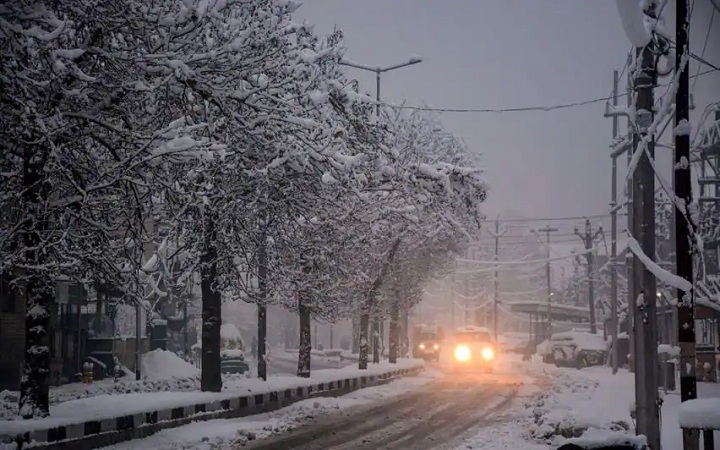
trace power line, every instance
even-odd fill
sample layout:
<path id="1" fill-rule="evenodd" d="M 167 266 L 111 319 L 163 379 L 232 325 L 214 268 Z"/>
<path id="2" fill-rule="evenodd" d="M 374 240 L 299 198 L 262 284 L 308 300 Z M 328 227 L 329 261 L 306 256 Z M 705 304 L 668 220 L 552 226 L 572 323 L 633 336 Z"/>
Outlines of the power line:
<path id="1" fill-rule="evenodd" d="M 713 6 L 716 6 L 713 10 L 710 19 L 704 42 L 701 53 L 701 57 L 704 57 L 709 40 L 709 38 L 712 28 L 713 22 L 716 12 L 718 12 L 717 7 L 714 3 L 713 2 Z M 690 93 L 694 92 L 695 87 L 697 83 L 698 78 L 696 77 L 693 81 L 692 88 L 691 86 Z M 701 72 L 700 71 L 702 66 L 698 65 L 697 73 Z"/>
<path id="2" fill-rule="evenodd" d="M 606 218 L 611 215 L 608 213 L 601 214 L 590 215 L 580 216 L 553 217 L 537 218 L 524 218 L 502 219 L 497 219 L 501 222 L 510 223 L 518 223 L 554 221 L 565 221 L 582 220 L 589 219 Z M 494 220 L 483 220 L 482 223 L 494 222 Z"/>
<path id="3" fill-rule="evenodd" d="M 571 108 L 609 101 L 614 96 L 605 96 L 588 100 L 560 104 L 541 106 L 543 105 L 520 107 L 496 108 L 447 108 L 420 106 L 402 105 L 398 105 L 385 102 L 378 102 L 368 99 L 368 103 L 375 103 L 382 106 L 395 109 L 434 112 L 459 113 L 504 113 L 527 112 L 547 112 Z M 697 60 L 713 68 L 699 73 L 689 78 L 696 78 L 716 71 L 720 71 L 720 68 L 702 59 Z M 696 58 L 700 58 L 696 55 L 690 54 Z M 664 85 L 658 85 L 659 88 Z"/>

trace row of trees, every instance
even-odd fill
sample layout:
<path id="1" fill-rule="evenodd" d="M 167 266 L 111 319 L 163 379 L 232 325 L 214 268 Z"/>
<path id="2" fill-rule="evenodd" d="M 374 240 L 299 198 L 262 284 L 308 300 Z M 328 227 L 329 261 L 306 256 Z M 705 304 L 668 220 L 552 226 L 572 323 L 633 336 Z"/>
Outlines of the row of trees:
<path id="1" fill-rule="evenodd" d="M 376 106 L 341 70 L 342 34 L 339 30 L 322 39 L 310 27 L 291 22 L 296 3 L 285 0 L 181 0 L 139 1 L 61 0 L 54 2 L 6 2 L 0 5 L 0 109 L 0 179 L 0 271 L 27 302 L 25 355 L 21 382 L 20 413 L 25 418 L 48 415 L 49 327 L 56 280 L 62 277 L 81 283 L 110 286 L 124 293 L 123 301 L 147 304 L 198 275 L 202 294 L 202 390 L 221 391 L 220 360 L 221 292 L 258 304 L 261 362 L 264 351 L 264 307 L 272 301 L 297 311 L 301 322 L 298 376 L 310 376 L 310 318 L 336 319 L 359 314 L 361 325 L 360 368 L 367 368 L 372 319 L 387 313 L 391 320 L 391 355 L 397 356 L 398 310 L 419 301 L 421 284 L 447 265 L 450 255 L 478 226 L 478 205 L 485 199 L 486 187 L 472 157 L 460 140 L 443 129 L 433 117 Z"/>

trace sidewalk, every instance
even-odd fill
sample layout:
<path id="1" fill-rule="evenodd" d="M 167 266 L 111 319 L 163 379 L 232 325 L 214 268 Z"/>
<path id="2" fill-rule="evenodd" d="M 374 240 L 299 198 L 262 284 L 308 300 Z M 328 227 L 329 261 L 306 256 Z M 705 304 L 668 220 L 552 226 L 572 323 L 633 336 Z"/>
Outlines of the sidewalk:
<path id="1" fill-rule="evenodd" d="M 472 445 L 491 441 L 499 448 L 521 448 L 529 450 L 555 448 L 570 441 L 581 446 L 600 441 L 607 443 L 642 442 L 644 437 L 635 437 L 634 422 L 629 412 L 634 402 L 634 383 L 633 374 L 624 369 L 613 375 L 609 367 L 593 367 L 580 370 L 575 369 L 557 368 L 553 365 L 545 364 L 535 357 L 529 362 L 518 362 L 518 369 L 534 374 L 545 373 L 553 379 L 552 387 L 525 404 L 523 409 L 507 423 L 480 431 L 477 435 L 468 439 L 467 444 Z M 662 439 L 663 449 L 673 450 L 682 448 L 680 421 L 681 416 L 680 396 L 678 392 L 669 392 L 665 395 L 662 410 Z M 715 404 L 720 395 L 720 384 L 698 382 L 698 398 L 711 399 L 709 403 Z M 716 448 L 720 449 L 718 442 L 718 433 L 716 433 Z"/>
<path id="2" fill-rule="evenodd" d="M 419 372 L 424 365 L 422 361 L 412 360 L 402 360 L 395 364 L 383 363 L 371 365 L 365 372 L 352 367 L 314 371 L 309 379 L 286 376 L 270 377 L 267 382 L 257 379 L 241 379 L 226 381 L 221 393 L 191 391 L 181 392 L 174 391 L 101 395 L 63 402 L 51 406 L 51 416 L 43 419 L 27 420 L 0 420 L 0 441 L 4 442 L 17 435 L 24 435 L 25 440 L 38 442 L 55 442 L 111 434 L 98 442 L 107 445 L 134 438 L 147 436 L 160 429 L 183 425 L 192 421 L 224 417 L 234 417 L 270 411 L 316 395 L 331 395 L 377 384 L 393 377 Z M 91 447 L 84 447 L 78 444 L 72 447 L 78 450 Z"/>

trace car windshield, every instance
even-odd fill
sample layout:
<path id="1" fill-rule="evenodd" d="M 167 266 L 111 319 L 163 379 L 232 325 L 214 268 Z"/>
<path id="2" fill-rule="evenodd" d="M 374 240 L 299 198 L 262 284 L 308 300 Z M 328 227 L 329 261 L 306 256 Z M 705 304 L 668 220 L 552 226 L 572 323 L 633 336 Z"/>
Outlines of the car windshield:
<path id="1" fill-rule="evenodd" d="M 437 340 L 437 335 L 433 333 L 423 333 L 420 335 L 420 339 L 423 341 L 433 341 Z"/>
<path id="2" fill-rule="evenodd" d="M 491 342 L 492 339 L 489 333 L 485 332 L 464 332 L 456 334 L 456 340 L 464 342 Z"/>

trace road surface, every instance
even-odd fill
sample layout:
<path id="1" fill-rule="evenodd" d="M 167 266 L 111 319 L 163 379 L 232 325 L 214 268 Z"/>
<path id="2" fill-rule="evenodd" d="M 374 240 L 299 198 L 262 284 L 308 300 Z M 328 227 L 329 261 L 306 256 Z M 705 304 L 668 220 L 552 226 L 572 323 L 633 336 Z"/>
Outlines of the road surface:
<path id="1" fill-rule="evenodd" d="M 421 388 L 390 399 L 382 403 L 350 409 L 341 414 L 322 418 L 312 424 L 284 434 L 252 442 L 235 448 L 247 450 L 323 450 L 434 449 L 451 449 L 459 445 L 463 434 L 477 427 L 503 421 L 502 415 L 509 410 L 518 393 L 520 378 L 512 375 L 475 373 L 457 374 L 442 369 L 445 375 Z"/>

